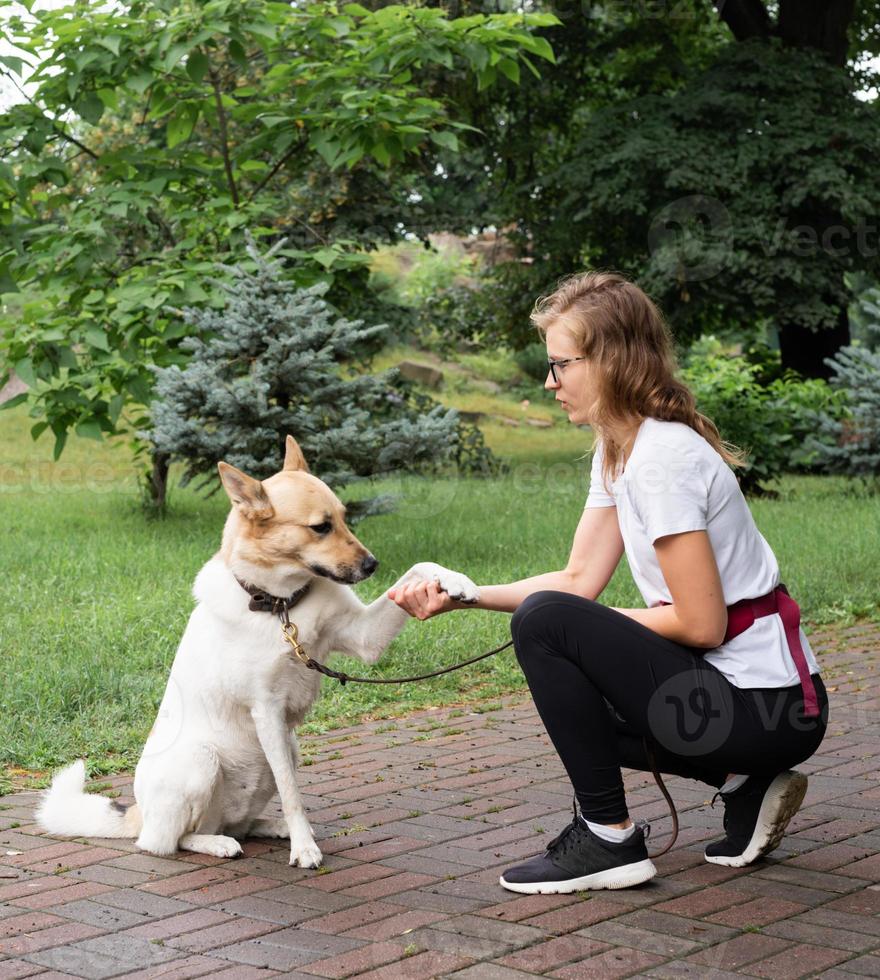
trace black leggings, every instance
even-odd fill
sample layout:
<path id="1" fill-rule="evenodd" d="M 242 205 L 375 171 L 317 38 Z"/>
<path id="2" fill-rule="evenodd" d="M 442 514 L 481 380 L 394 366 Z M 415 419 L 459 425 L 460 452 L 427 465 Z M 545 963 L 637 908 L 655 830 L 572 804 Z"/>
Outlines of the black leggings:
<path id="1" fill-rule="evenodd" d="M 804 717 L 801 687 L 738 689 L 701 656 L 704 651 L 672 642 L 626 616 L 596 602 L 562 592 L 542 591 L 529 596 L 514 613 L 511 626 L 516 653 L 543 723 L 569 775 L 585 818 L 604 824 L 624 822 L 628 815 L 620 768 L 651 769 L 643 739 L 648 737 L 659 771 L 699 780 L 719 788 L 730 773 L 775 775 L 809 758 L 821 743 L 827 725 L 828 699 L 820 676 L 813 675 L 820 711 L 819 717 Z"/>

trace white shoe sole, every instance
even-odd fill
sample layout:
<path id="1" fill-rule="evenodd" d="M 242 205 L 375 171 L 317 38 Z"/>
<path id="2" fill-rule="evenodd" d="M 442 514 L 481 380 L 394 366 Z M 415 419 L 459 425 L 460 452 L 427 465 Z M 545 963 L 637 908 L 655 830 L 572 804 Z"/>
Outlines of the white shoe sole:
<path id="1" fill-rule="evenodd" d="M 808 780 L 803 774 L 791 770 L 777 776 L 768 788 L 763 799 L 754 831 L 748 844 L 742 854 L 734 856 L 716 856 L 704 855 L 706 862 L 732 867 L 743 867 L 775 849 L 782 840 L 786 827 L 800 807 L 807 790 Z"/>
<path id="2" fill-rule="evenodd" d="M 498 882 L 505 889 L 523 894 L 566 894 L 584 890 L 625 888 L 640 884 L 654 877 L 657 873 L 654 865 L 649 858 L 641 861 L 569 880 L 557 882 L 542 882 L 524 883 L 508 882 L 502 875 Z"/>

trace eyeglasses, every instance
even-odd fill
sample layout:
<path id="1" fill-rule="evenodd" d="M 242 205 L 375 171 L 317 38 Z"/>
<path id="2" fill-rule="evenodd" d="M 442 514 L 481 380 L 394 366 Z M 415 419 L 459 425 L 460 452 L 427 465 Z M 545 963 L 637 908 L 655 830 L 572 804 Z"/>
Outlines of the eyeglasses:
<path id="1" fill-rule="evenodd" d="M 549 371 L 553 379 L 554 383 L 558 384 L 560 381 L 558 370 L 573 362 L 585 360 L 588 359 L 585 356 L 561 359 L 552 359 L 548 358 Z"/>

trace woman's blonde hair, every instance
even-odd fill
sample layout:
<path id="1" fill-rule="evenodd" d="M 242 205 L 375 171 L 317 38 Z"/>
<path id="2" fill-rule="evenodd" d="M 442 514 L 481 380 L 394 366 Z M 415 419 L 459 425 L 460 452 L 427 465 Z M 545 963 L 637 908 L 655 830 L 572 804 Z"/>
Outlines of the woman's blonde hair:
<path id="1" fill-rule="evenodd" d="M 696 410 L 695 399 L 689 388 L 675 376 L 678 368 L 671 332 L 656 304 L 635 284 L 620 274 L 608 271 L 591 271 L 564 278 L 553 293 L 538 300 L 530 317 L 543 339 L 551 324 L 561 319 L 583 356 L 589 357 L 598 389 L 592 427 L 602 441 L 604 457 L 603 478 L 606 483 L 620 474 L 623 447 L 615 441 L 615 435 L 646 417 L 684 423 L 703 436 L 731 467 L 745 465 L 745 452 L 722 440 L 714 423 Z"/>

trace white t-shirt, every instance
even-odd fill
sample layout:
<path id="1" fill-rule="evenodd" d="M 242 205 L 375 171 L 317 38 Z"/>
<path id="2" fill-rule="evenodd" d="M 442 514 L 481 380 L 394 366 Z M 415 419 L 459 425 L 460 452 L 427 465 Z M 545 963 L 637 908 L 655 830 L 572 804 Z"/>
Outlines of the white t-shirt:
<path id="1" fill-rule="evenodd" d="M 779 567 L 772 550 L 758 530 L 732 470 L 706 440 L 686 424 L 646 418 L 641 425 L 623 473 L 609 486 L 610 494 L 603 485 L 601 472 L 603 453 L 600 439 L 593 457 L 587 508 L 616 506 L 618 521 L 633 577 L 648 607 L 672 601 L 653 546 L 656 539 L 665 535 L 706 529 L 715 555 L 726 605 L 767 594 L 780 582 Z M 756 619 L 747 631 L 705 654 L 705 658 L 739 688 L 769 688 L 793 686 L 800 683 L 779 614 Z M 801 642 L 811 674 L 820 671 L 802 629 Z"/>

